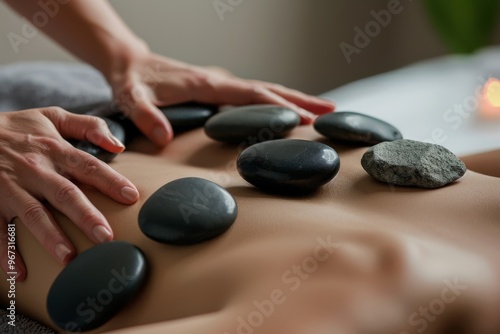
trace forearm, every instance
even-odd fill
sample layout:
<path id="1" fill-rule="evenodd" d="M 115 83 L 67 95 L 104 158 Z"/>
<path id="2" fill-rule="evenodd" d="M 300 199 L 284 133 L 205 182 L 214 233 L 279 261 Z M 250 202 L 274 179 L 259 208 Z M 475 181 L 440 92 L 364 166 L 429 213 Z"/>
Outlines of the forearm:
<path id="1" fill-rule="evenodd" d="M 42 10 L 37 0 L 6 0 L 6 3 L 45 33 L 77 57 L 97 68 L 110 81 L 113 73 L 118 73 L 127 66 L 131 58 L 148 50 L 147 45 L 134 34 L 123 22 L 108 2 L 103 0 L 71 0 L 66 4 L 60 4 L 54 0 L 52 8 L 56 14 L 48 18 L 48 23 L 43 26 L 39 23 L 33 22 L 34 14 Z"/>

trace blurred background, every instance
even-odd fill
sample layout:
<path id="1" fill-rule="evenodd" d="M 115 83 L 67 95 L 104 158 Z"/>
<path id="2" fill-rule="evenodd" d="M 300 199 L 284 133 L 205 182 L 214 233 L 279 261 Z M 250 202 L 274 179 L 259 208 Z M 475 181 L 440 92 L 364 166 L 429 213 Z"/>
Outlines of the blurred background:
<path id="1" fill-rule="evenodd" d="M 446 43 L 446 32 L 430 22 L 440 15 L 439 8 L 433 11 L 424 5 L 426 1 L 401 0 L 398 9 L 399 13 L 391 15 L 389 23 L 377 26 L 374 15 L 394 4 L 394 0 L 353 1 L 349 0 L 272 0 L 151 0 L 147 1 L 127 0 L 111 0 L 112 4 L 131 28 L 150 45 L 151 49 L 163 55 L 200 65 L 217 65 L 228 69 L 239 76 L 276 82 L 314 94 L 322 93 L 354 80 L 390 70 L 418 61 L 450 53 L 450 42 Z M 9 9 L 4 3 L 0 2 L 0 65 L 20 61 L 43 60 L 78 61 L 39 33 L 25 44 L 20 45 L 17 54 L 9 42 L 9 32 L 22 36 L 24 21 Z M 500 45 L 500 23 L 493 21 L 491 37 L 487 36 L 487 43 Z M 367 38 L 358 37 L 358 48 L 355 39 L 360 29 Z M 499 2 L 494 0 L 466 1 L 473 3 Z M 464 0 L 446 1 L 453 7 Z M 367 24 L 371 36 L 366 35 Z M 488 7 L 483 12 L 492 12 Z M 346 58 L 346 51 L 351 55 Z"/>

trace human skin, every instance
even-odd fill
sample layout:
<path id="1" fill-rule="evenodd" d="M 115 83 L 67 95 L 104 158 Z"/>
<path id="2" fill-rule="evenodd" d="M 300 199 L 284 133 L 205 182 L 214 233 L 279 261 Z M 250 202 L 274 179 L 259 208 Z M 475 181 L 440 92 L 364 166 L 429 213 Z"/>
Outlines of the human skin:
<path id="1" fill-rule="evenodd" d="M 246 183 L 234 170 L 238 148 L 214 142 L 198 130 L 179 135 L 172 144 L 160 150 L 144 142 L 134 143 L 131 148 L 140 152 L 125 152 L 109 165 L 137 185 L 142 197 L 135 205 L 125 206 L 112 201 L 90 187 L 82 187 L 83 191 L 104 215 L 114 229 L 116 240 L 125 240 L 137 246 L 144 252 L 150 267 L 147 284 L 139 296 L 96 332 L 131 333 L 238 333 L 239 319 L 248 319 L 265 300 L 273 300 L 274 311 L 250 329 L 255 333 L 329 334 L 334 333 L 414 333 L 425 327 L 425 333 L 497 333 L 499 314 L 499 264 L 497 246 L 500 235 L 500 179 L 468 171 L 463 178 L 445 187 L 433 190 L 390 186 L 371 179 L 361 167 L 360 160 L 366 148 L 350 148 L 325 141 L 310 127 L 299 127 L 289 137 L 323 141 L 338 150 L 342 166 L 335 179 L 313 194 L 305 197 L 285 197 L 266 194 Z M 239 209 L 238 219 L 226 233 L 215 239 L 194 246 L 174 247 L 152 241 L 140 232 L 136 217 L 144 201 L 164 183 L 186 176 L 202 177 L 224 186 L 236 199 Z M 23 225 L 16 222 L 17 245 L 30 269 L 27 280 L 16 285 L 16 310 L 52 326 L 45 306 L 48 290 L 62 267 L 45 252 Z M 80 253 L 94 244 L 62 215 L 54 211 L 54 216 Z M 445 310 L 437 313 L 430 310 L 444 304 Z M 6 280 L 0 280 L 1 291 L 6 291 Z M 1 302 L 7 303 L 6 294 L 1 293 Z M 448 288 L 455 283 L 455 290 Z"/>
<path id="2" fill-rule="evenodd" d="M 0 197 L 1 201 L 0 218 L 0 267 L 4 272 L 13 271 L 8 269 L 7 224 L 16 217 L 20 218 L 48 252 L 62 264 L 67 264 L 76 254 L 74 248 L 43 204 L 46 201 L 63 212 L 96 243 L 110 241 L 113 236 L 111 229 L 105 218 L 90 202 L 75 184 L 67 178 L 73 178 L 85 184 L 92 185 L 118 202 L 125 204 L 131 204 L 137 201 L 139 195 L 134 185 L 110 167 L 88 154 L 72 147 L 65 139 L 86 140 L 111 152 L 120 153 L 126 148 L 110 132 L 105 122 L 95 117 L 71 114 L 59 108 L 49 107 L 15 112 L 0 112 Z M 16 263 L 17 280 L 22 281 L 27 274 L 21 255 Z"/>
<path id="3" fill-rule="evenodd" d="M 129 29 L 106 1 L 94 0 L 48 1 L 51 13 L 46 25 L 36 24 L 37 13 L 43 12 L 38 0 L 5 0 L 10 6 L 74 55 L 98 69 L 106 79 L 113 92 L 113 103 L 134 122 L 137 126 L 152 142 L 161 147 L 170 142 L 174 134 L 168 121 L 157 107 L 189 101 L 195 101 L 221 105 L 229 104 L 236 105 L 263 103 L 287 106 L 299 114 L 303 123 L 311 123 L 316 115 L 334 111 L 334 106 L 332 102 L 272 83 L 241 79 L 220 68 L 195 66 L 158 55 L 150 51 L 146 43 L 140 39 Z M 16 210 L 15 215 L 2 205 L 0 212 L 4 222 L 0 221 L 0 247 L 6 250 L 5 234 L 7 222 L 14 216 L 23 217 L 23 222 L 28 225 L 47 250 L 64 263 L 75 255 L 74 247 L 47 217 L 42 225 L 23 210 Z M 21 191 L 16 193 L 14 205 L 25 209 L 28 203 L 17 198 L 26 191 L 32 199 L 49 199 L 30 189 L 34 184 L 23 185 L 17 184 Z M 69 202 L 66 213 L 71 217 L 80 216 L 82 209 L 95 213 L 95 208 L 86 199 L 82 200 L 84 204 L 79 207 Z M 109 226 L 102 216 L 97 213 L 84 222 L 73 220 L 79 226 L 86 225 L 89 232 L 95 226 Z M 58 177 L 53 179 L 52 189 L 64 191 L 70 187 L 66 179 Z M 26 267 L 18 256 L 18 280 L 23 280 L 26 275 Z M 16 178 L 10 174 L 4 179 L 0 179 L 0 187 L 6 187 L 10 183 L 16 183 Z M 126 203 L 135 203 L 138 195 L 131 187 Z M 6 252 L 0 252 L 1 269 L 7 268 Z M 48 174 L 53 171 L 49 160 L 43 171 Z M 89 123 L 79 122 L 79 128 L 85 130 Z M 63 160 L 65 156 L 53 155 L 52 160 Z M 116 176 L 105 180 L 111 184 L 115 183 Z M 104 240 L 112 238 L 113 231 L 109 231 Z M 14 136 L 25 135 L 24 130 L 19 130 Z M 31 167 L 31 173 L 38 173 L 39 169 Z M 72 156 L 78 153 L 77 149 L 72 149 Z M 98 182 L 88 177 L 90 184 Z M 57 190 L 49 196 L 57 197 Z M 99 161 L 94 160 L 92 165 L 97 166 Z M 42 212 L 38 205 L 36 213 Z M 4 138 L 7 143 L 13 138 Z M 75 137 L 71 134 L 66 139 Z M 31 118 L 30 123 L 37 121 Z M 61 132 L 66 129 L 57 129 Z M 51 140 L 46 137 L 42 140 Z"/>

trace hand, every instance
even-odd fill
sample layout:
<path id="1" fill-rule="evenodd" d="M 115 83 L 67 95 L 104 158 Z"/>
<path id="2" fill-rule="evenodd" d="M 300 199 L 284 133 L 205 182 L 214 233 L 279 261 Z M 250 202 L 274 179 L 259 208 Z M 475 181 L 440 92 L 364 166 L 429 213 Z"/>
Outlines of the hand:
<path id="1" fill-rule="evenodd" d="M 131 204 L 138 200 L 139 195 L 134 185 L 107 165 L 88 154 L 72 147 L 63 137 L 89 141 L 111 152 L 118 153 L 124 150 L 124 146 L 112 136 L 104 121 L 96 117 L 71 114 L 59 108 L 48 108 L 0 113 L 0 266 L 6 272 L 17 271 L 17 279 L 23 281 L 26 276 L 26 269 L 20 254 L 16 254 L 14 271 L 8 265 L 8 239 L 7 226 L 16 216 L 29 229 L 40 243 L 62 264 L 69 262 L 75 255 L 75 249 L 43 204 L 45 200 L 70 219 L 94 242 L 101 243 L 113 239 L 112 230 L 104 217 L 91 203 L 78 187 L 66 178 L 71 177 L 82 183 L 93 186 L 120 203 Z"/>
<path id="2" fill-rule="evenodd" d="M 130 56 L 123 66 L 106 76 L 112 88 L 117 106 L 122 110 L 151 141 L 161 146 L 166 144 L 173 138 L 173 132 L 168 122 L 157 107 L 191 101 L 221 105 L 272 104 L 285 106 L 295 111 L 300 115 L 303 124 L 310 124 L 315 118 L 315 114 L 324 114 L 334 110 L 334 103 L 318 98 L 275 84 L 252 80 L 244 80 L 236 77 L 224 70 L 217 68 L 194 66 L 153 54 L 146 51 L 138 55 Z"/>

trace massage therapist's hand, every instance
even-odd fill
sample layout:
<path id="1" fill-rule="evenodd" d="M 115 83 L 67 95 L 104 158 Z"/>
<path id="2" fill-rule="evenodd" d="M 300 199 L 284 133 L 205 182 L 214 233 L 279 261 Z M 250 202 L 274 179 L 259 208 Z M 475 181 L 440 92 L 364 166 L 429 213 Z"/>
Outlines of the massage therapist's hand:
<path id="1" fill-rule="evenodd" d="M 238 105 L 253 104 L 275 104 L 290 107 L 301 116 L 303 123 L 311 123 L 315 114 L 321 114 L 333 111 L 334 107 L 331 102 L 317 98 L 274 84 L 250 80 L 239 79 L 220 69 L 193 66 L 150 53 L 148 46 L 127 27 L 110 4 L 103 0 L 78 0 L 66 1 L 62 6 L 57 6 L 57 15 L 51 15 L 50 24 L 40 25 L 33 21 L 40 11 L 39 1 L 33 0 L 20 1 L 14 0 L 5 0 L 8 5 L 32 22 L 41 30 L 76 56 L 93 66 L 101 72 L 112 87 L 116 103 L 134 122 L 143 133 L 157 145 L 165 145 L 171 140 L 173 133 L 169 123 L 156 107 L 188 101 L 196 101 L 221 105 L 226 104 Z M 157 29 L 162 29 L 159 21 Z"/>
<path id="2" fill-rule="evenodd" d="M 15 271 L 8 267 L 8 239 L 7 226 L 16 216 L 30 230 L 43 247 L 62 264 L 69 262 L 75 255 L 75 249 L 44 205 L 45 201 L 65 215 L 75 224 L 96 244 L 111 240 L 113 236 L 111 228 L 105 218 L 92 204 L 77 186 L 67 179 L 72 178 L 83 184 L 91 185 L 120 203 L 131 204 L 137 201 L 139 196 L 134 185 L 107 165 L 90 155 L 71 146 L 64 138 L 86 140 L 107 150 L 116 153 L 122 152 L 125 146 L 112 136 L 105 122 L 95 117 L 71 114 L 59 108 L 48 108 L 0 113 L 0 262 L 2 270 L 6 272 L 18 271 L 18 280 L 23 280 L 26 276 L 26 268 L 18 252 L 15 256 Z"/>
<path id="3" fill-rule="evenodd" d="M 217 68 L 195 66 L 160 56 L 146 50 L 141 53 L 132 54 L 121 58 L 126 59 L 121 67 L 114 72 L 106 75 L 114 93 L 116 104 L 138 127 L 150 140 L 159 145 L 164 145 L 171 140 L 173 133 L 168 122 L 156 106 L 163 106 L 190 101 L 195 101 L 220 105 L 273 104 L 285 106 L 297 112 L 300 116 L 303 124 L 310 124 L 315 118 L 315 114 L 322 114 L 333 111 L 334 106 L 331 102 L 318 98 L 275 84 L 253 80 L 246 80 L 235 77 L 225 70 Z"/>

